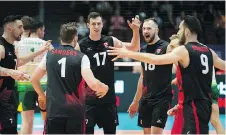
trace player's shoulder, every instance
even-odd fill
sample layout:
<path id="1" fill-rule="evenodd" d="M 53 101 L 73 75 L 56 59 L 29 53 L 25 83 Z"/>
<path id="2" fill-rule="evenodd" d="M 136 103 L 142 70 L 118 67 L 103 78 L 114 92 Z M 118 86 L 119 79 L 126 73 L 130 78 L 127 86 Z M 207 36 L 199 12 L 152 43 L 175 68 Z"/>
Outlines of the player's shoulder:
<path id="1" fill-rule="evenodd" d="M 81 46 L 89 42 L 89 37 L 87 37 L 89 36 L 85 37 L 78 41 L 78 44 Z"/>
<path id="2" fill-rule="evenodd" d="M 140 48 L 140 52 L 145 52 L 148 45 L 146 44 L 144 45 Z"/>
<path id="3" fill-rule="evenodd" d="M 109 39 L 113 40 L 113 38 L 118 39 L 115 37 L 111 36 L 101 35 L 101 39 L 104 40 L 109 40 Z"/>
<path id="4" fill-rule="evenodd" d="M 162 48 L 167 48 L 169 44 L 170 43 L 164 40 L 162 40 L 160 39 L 156 44 Z"/>

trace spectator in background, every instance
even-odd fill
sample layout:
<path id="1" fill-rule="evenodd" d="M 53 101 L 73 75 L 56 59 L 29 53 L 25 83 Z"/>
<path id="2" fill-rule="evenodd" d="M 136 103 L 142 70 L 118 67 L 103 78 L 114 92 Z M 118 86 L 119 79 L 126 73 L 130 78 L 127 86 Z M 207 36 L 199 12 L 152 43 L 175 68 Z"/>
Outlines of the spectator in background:
<path id="1" fill-rule="evenodd" d="M 120 15 L 120 10 L 118 9 L 115 10 L 115 16 L 114 14 L 111 18 L 111 25 L 110 29 L 112 30 L 117 29 L 121 30 L 125 28 L 124 27 L 125 22 L 124 17 Z"/>
<path id="2" fill-rule="evenodd" d="M 154 11 L 153 13 L 153 17 L 157 22 L 160 28 L 161 28 L 162 24 L 162 20 L 158 15 L 157 11 Z"/>
<path id="3" fill-rule="evenodd" d="M 84 17 L 83 16 L 79 16 L 78 23 L 77 22 L 78 29 L 78 33 L 79 39 L 84 37 L 87 36 L 88 32 L 89 34 L 89 28 L 88 30 L 87 25 L 85 21 L 84 22 Z"/>
<path id="4" fill-rule="evenodd" d="M 203 20 L 204 18 L 204 23 L 210 25 L 212 25 L 214 20 L 214 13 L 215 15 L 214 10 L 213 4 L 209 4 L 208 7 L 208 8 L 204 13 Z"/>
<path id="5" fill-rule="evenodd" d="M 180 24 L 183 19 L 184 21 L 185 16 L 185 12 L 183 11 L 181 11 L 180 14 L 180 16 L 177 16 L 175 21 L 176 23 L 176 29 L 178 29 Z"/>
<path id="6" fill-rule="evenodd" d="M 216 33 L 216 37 L 218 37 L 217 39 L 217 43 L 220 44 L 225 44 L 225 14 L 224 16 L 220 10 L 218 10 L 215 17 L 215 23 Z"/>

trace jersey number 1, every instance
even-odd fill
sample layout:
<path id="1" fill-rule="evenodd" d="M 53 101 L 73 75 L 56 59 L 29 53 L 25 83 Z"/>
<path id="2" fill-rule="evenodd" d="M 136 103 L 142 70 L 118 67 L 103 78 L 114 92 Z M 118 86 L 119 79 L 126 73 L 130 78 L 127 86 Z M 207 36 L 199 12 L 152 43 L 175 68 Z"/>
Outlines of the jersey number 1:
<path id="1" fill-rule="evenodd" d="M 202 54 L 200 55 L 201 63 L 205 68 L 206 69 L 202 70 L 202 72 L 203 74 L 207 74 L 209 71 L 208 58 L 206 55 Z"/>
<path id="2" fill-rule="evenodd" d="M 61 64 L 61 77 L 65 77 L 66 63 L 66 58 L 65 57 L 61 58 L 58 62 L 58 64 Z"/>
<path id="3" fill-rule="evenodd" d="M 107 52 L 101 52 L 99 53 L 94 53 L 96 54 L 92 57 L 96 58 L 96 60 L 97 66 L 104 65 L 105 65 L 106 53 Z M 100 60 L 99 55 L 103 55 L 103 59 L 100 65 Z"/>

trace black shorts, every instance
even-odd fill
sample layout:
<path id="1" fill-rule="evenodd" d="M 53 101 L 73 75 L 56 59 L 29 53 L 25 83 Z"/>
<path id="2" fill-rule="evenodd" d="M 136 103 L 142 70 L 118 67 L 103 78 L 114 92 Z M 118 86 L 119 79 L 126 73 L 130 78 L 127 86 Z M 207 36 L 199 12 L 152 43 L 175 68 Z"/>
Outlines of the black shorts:
<path id="1" fill-rule="evenodd" d="M 18 100 L 18 96 L 17 92 L 13 92 L 15 91 L 11 92 L 13 93 L 7 101 L 3 100 L 0 100 L 0 130 L 5 128 L 16 127 L 17 127 L 17 117 L 18 111 L 17 113 Z"/>
<path id="2" fill-rule="evenodd" d="M 164 128 L 168 117 L 167 112 L 170 106 L 171 102 L 172 101 L 165 100 L 160 102 L 159 102 L 154 105 L 152 104 L 145 103 L 141 103 L 139 109 L 138 122 L 138 126 L 145 128 L 151 128 L 151 126 L 159 127 L 160 128 Z"/>
<path id="3" fill-rule="evenodd" d="M 89 127 L 93 127 L 97 124 L 99 128 L 105 127 L 106 126 L 110 126 L 110 127 L 119 125 L 118 119 L 117 106 L 114 104 L 109 104 L 105 105 L 97 105 L 99 106 L 93 105 L 86 105 L 86 126 Z"/>
<path id="4" fill-rule="evenodd" d="M 212 104 L 212 102 L 211 101 L 203 100 L 198 100 L 194 101 L 190 101 L 184 104 L 184 123 L 183 134 L 208 134 L 209 130 L 209 128 L 208 123 L 209 123 L 212 110 L 211 106 Z"/>
<path id="5" fill-rule="evenodd" d="M 57 118 L 47 118 L 46 122 L 45 120 L 44 130 L 44 134 L 84 134 L 85 132 L 85 118 L 83 117 L 64 117 L 66 118 L 61 117 Z"/>

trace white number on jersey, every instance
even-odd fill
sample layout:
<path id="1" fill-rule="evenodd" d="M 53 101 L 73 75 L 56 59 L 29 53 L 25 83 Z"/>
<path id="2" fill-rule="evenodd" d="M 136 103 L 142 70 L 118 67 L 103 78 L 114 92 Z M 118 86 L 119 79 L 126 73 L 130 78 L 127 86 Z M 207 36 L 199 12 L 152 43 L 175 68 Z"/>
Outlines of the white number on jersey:
<path id="1" fill-rule="evenodd" d="M 61 77 L 65 77 L 66 63 L 66 58 L 64 57 L 57 62 L 60 64 L 61 64 Z"/>
<path id="2" fill-rule="evenodd" d="M 203 75 L 204 74 L 207 74 L 209 71 L 208 58 L 206 55 L 202 54 L 201 54 L 200 58 L 201 60 L 201 64 L 206 68 L 202 70 Z"/>
<path id="3" fill-rule="evenodd" d="M 107 53 L 105 52 L 102 52 L 98 53 L 94 53 L 96 54 L 92 57 L 96 58 L 96 60 L 97 66 L 104 65 L 105 65 L 105 62 Z M 100 64 L 100 60 L 99 55 L 103 55 L 103 59 L 101 63 Z"/>
<path id="4" fill-rule="evenodd" d="M 145 71 L 150 70 L 154 70 L 155 69 L 155 65 L 146 63 L 144 64 L 145 66 Z"/>

